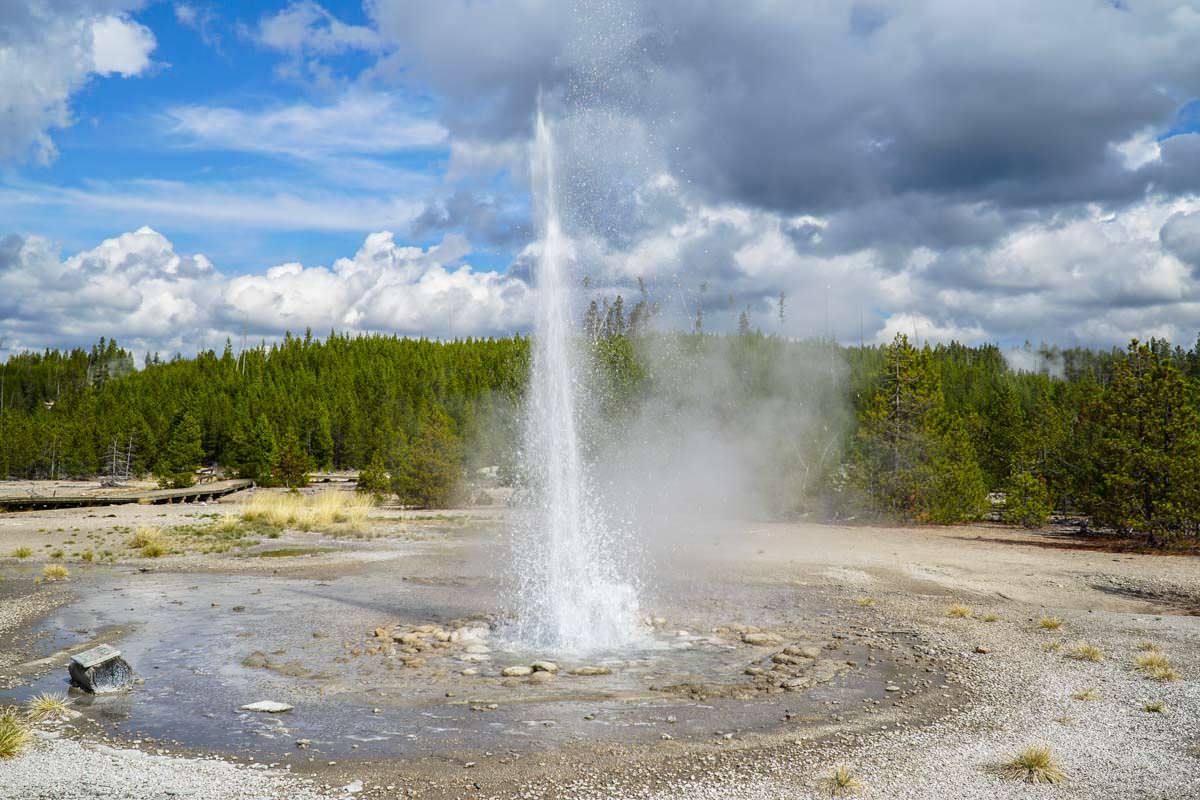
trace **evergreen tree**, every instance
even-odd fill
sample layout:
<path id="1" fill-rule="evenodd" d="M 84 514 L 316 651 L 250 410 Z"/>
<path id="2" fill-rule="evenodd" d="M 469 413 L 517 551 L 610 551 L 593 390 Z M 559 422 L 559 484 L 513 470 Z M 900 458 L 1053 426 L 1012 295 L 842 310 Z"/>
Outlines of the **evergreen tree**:
<path id="1" fill-rule="evenodd" d="M 272 470 L 275 460 L 275 439 L 273 430 L 265 415 L 260 414 L 252 426 L 246 426 L 242 420 L 234 430 L 230 452 L 230 465 L 239 477 L 248 478 L 260 485 L 269 485 L 272 477 Z"/>
<path id="2" fill-rule="evenodd" d="M 295 431 L 289 429 L 281 438 L 278 443 L 272 468 L 272 476 L 275 483 L 290 488 L 298 488 L 308 485 L 309 478 L 308 474 L 311 464 L 308 456 L 305 452 Z"/>
<path id="3" fill-rule="evenodd" d="M 176 421 L 170 431 L 155 468 L 155 473 L 161 486 L 165 488 L 181 488 L 193 485 L 195 481 L 195 470 L 201 464 L 204 454 L 202 447 L 202 431 L 196 418 L 191 412 L 184 412 Z"/>
<path id="4" fill-rule="evenodd" d="M 854 460 L 859 484 L 877 511 L 917 521 L 952 522 L 976 517 L 981 513 L 987 494 L 968 434 L 961 420 L 946 409 L 938 375 L 928 350 L 917 351 L 902 333 L 885 349 L 875 391 L 860 415 Z"/>
<path id="5" fill-rule="evenodd" d="M 1096 482 L 1087 504 L 1095 522 L 1123 531 L 1144 534 L 1157 546 L 1181 535 L 1195 536 L 1200 528 L 1200 417 L 1196 409 L 1197 396 L 1195 383 L 1188 383 L 1168 359 L 1148 346 L 1134 341 L 1129 347 L 1126 357 L 1117 363 L 1113 382 L 1104 392 L 1094 409 Z"/>
<path id="6" fill-rule="evenodd" d="M 356 485 L 356 490 L 361 493 L 370 494 L 378 498 L 383 498 L 391 490 L 391 480 L 387 472 L 385 464 L 381 454 L 377 451 L 368 464 L 359 473 Z"/>
<path id="7" fill-rule="evenodd" d="M 400 451 L 398 468 L 393 472 L 393 489 L 403 504 L 421 507 L 446 507 L 452 504 L 458 490 L 461 478 L 462 448 L 448 415 L 439 407 L 433 405 L 423 417 L 420 429 L 409 445 Z"/>

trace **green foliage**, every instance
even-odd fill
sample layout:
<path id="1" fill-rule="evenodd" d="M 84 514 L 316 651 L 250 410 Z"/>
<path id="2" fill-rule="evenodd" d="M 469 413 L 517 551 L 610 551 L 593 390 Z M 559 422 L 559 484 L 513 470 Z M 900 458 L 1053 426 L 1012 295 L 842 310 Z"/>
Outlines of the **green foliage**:
<path id="1" fill-rule="evenodd" d="M 356 486 L 356 490 L 361 493 L 370 494 L 377 497 L 382 497 L 390 492 L 391 486 L 385 463 L 380 453 L 376 452 L 369 463 L 359 473 Z"/>
<path id="2" fill-rule="evenodd" d="M 943 523 L 975 518 L 981 514 L 986 497 L 986 488 L 963 420 L 947 408 L 931 351 L 914 349 L 903 334 L 899 334 L 885 350 L 874 391 L 861 413 L 853 457 L 857 481 L 876 511 L 905 519 Z"/>
<path id="3" fill-rule="evenodd" d="M 1153 543 L 1164 543 L 1181 536 L 1195 536 L 1200 529 L 1200 416 L 1197 412 L 1196 383 L 1187 380 L 1172 363 L 1152 347 L 1135 341 L 1130 345 L 1126 356 L 1117 363 L 1113 382 L 1089 409 L 1095 428 L 1095 477 L 1085 503 L 1095 522 L 1126 532 L 1145 534 Z"/>
<path id="4" fill-rule="evenodd" d="M 265 416 L 260 414 L 252 426 L 247 426 L 242 419 L 235 425 L 229 449 L 228 464 L 239 477 L 250 478 L 260 485 L 269 485 L 271 479 L 276 447 L 274 433 L 270 423 Z"/>
<path id="5" fill-rule="evenodd" d="M 160 454 L 155 467 L 155 473 L 161 486 L 165 488 L 181 488 L 191 486 L 195 481 L 195 471 L 204 457 L 201 428 L 195 416 L 189 412 L 185 412 L 173 424 L 168 434 L 167 441 Z"/>
<path id="6" fill-rule="evenodd" d="M 1028 528 L 1036 528 L 1045 525 L 1049 520 L 1053 508 L 1050 499 L 1045 480 L 1027 471 L 1022 471 L 1013 474 L 1005 487 L 1005 502 L 1003 512 L 1003 520 L 1008 523 Z"/>
<path id="7" fill-rule="evenodd" d="M 392 488 L 402 504 L 426 508 L 447 507 L 453 503 L 462 477 L 462 445 L 452 426 L 452 421 L 441 408 L 434 406 L 428 409 L 422 421 L 420 431 L 410 444 L 398 448 L 396 468 L 392 472 Z"/>
<path id="8" fill-rule="evenodd" d="M 280 440 L 275 450 L 271 471 L 274 484 L 291 488 L 298 488 L 308 485 L 311 464 L 309 456 L 301 446 L 299 438 L 295 431 L 289 429 Z"/>

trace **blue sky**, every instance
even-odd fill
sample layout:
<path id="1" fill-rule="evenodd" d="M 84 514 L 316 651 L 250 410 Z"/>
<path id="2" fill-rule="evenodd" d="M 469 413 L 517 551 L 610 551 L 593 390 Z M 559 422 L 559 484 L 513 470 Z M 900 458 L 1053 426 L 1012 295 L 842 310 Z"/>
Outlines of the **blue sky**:
<path id="1" fill-rule="evenodd" d="M 406 146 L 363 143 L 366 153 L 330 148 L 316 157 L 282 151 L 265 141 L 258 153 L 238 142 L 212 141 L 180 128 L 174 115 L 181 109 L 231 109 L 253 115 L 293 107 L 335 107 L 374 60 L 374 53 L 352 49 L 322 55 L 321 62 L 329 76 L 323 84 L 297 64 L 305 59 L 264 44 L 259 30 L 262 20 L 289 7 L 281 2 L 248 2 L 210 7 L 158 2 L 127 15 L 152 31 L 156 42 L 150 68 L 133 78 L 93 76 L 71 99 L 74 124 L 52 133 L 59 155 L 49 164 L 29 162 L 6 165 L 3 188 L 37 196 L 40 202 L 7 212 L 13 232 L 39 234 L 57 241 L 67 253 L 86 249 L 115 233 L 148 225 L 168 237 L 181 252 L 203 252 L 230 273 L 244 273 L 287 261 L 324 265 L 356 251 L 366 234 L 384 225 L 423 247 L 438 241 L 444 232 L 407 235 L 412 222 L 406 215 L 382 213 L 356 227 L 352 221 L 315 225 L 299 219 L 294 225 L 248 216 L 240 220 L 208 218 L 205 206 L 231 194 L 268 197 L 278 193 L 312 201 L 310 212 L 320 218 L 322 205 L 338 206 L 340 200 L 422 203 L 445 190 L 442 181 L 449 160 L 449 139 Z M 123 208 L 85 200 L 61 201 L 61 189 L 88 194 L 139 194 L 139 188 L 159 181 L 171 186 L 152 195 L 198 193 L 196 213 L 156 210 L 142 202 Z M 405 115 L 436 125 L 437 97 L 432 91 L 362 86 L 363 97 L 387 99 L 388 111 L 379 120 Z M 504 269 L 512 258 L 512 248 L 486 247 L 473 253 L 472 264 L 487 269 Z M 346 25 L 361 26 L 368 22 L 359 2 L 326 3 L 324 8 Z M 505 174 L 496 173 L 493 185 L 507 189 Z M 194 9 L 194 17 L 180 16 L 179 7 Z"/>

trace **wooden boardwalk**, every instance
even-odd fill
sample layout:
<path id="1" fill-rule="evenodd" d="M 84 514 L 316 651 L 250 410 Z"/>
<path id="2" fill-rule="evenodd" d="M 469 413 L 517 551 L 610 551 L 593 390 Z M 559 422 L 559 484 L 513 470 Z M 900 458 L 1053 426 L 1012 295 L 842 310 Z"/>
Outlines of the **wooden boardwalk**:
<path id="1" fill-rule="evenodd" d="M 237 479 L 211 482 L 180 489 L 160 489 L 127 493 L 92 495 L 0 496 L 0 509 L 7 511 L 22 511 L 44 509 L 118 505 L 123 504 L 158 504 L 209 501 L 253 486 L 253 481 L 246 479 Z"/>

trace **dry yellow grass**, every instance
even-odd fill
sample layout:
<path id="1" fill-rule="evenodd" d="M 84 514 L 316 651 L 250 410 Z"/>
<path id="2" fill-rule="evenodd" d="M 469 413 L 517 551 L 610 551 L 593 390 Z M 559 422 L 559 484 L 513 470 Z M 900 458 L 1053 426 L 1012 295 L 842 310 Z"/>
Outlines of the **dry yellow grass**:
<path id="1" fill-rule="evenodd" d="M 972 616 L 972 610 L 967 606 L 960 604 L 953 604 L 947 611 L 947 616 L 954 618 L 968 618 Z"/>
<path id="2" fill-rule="evenodd" d="M 1047 630 L 1057 630 L 1061 628 L 1063 624 L 1063 619 L 1056 617 L 1042 617 L 1038 623 L 1040 628 Z"/>
<path id="3" fill-rule="evenodd" d="M 1083 701 L 1090 701 L 1098 699 L 1099 695 L 1096 689 L 1089 687 L 1073 694 L 1073 699 Z"/>
<path id="4" fill-rule="evenodd" d="M 1097 646 L 1084 642 L 1078 642 L 1065 656 L 1075 660 L 1095 662 L 1100 662 L 1104 658 L 1103 653 Z"/>
<path id="5" fill-rule="evenodd" d="M 48 564 L 44 566 L 42 575 L 43 579 L 50 581 L 69 579 L 70 574 L 68 568 L 60 564 Z"/>
<path id="6" fill-rule="evenodd" d="M 1046 651 L 1051 652 L 1057 652 L 1061 651 L 1063 646 L 1061 641 L 1055 640 L 1050 642 L 1049 642 L 1043 646 Z"/>
<path id="7" fill-rule="evenodd" d="M 994 622 L 999 620 L 999 614 L 992 612 L 987 612 L 982 617 L 982 622 Z"/>
<path id="8" fill-rule="evenodd" d="M 24 721 L 13 708 L 0 710 L 0 759 L 9 759 L 18 755 L 32 742 L 32 736 Z"/>
<path id="9" fill-rule="evenodd" d="M 1135 648 L 1138 652 L 1161 652 L 1161 649 L 1159 645 L 1155 643 L 1147 641 L 1142 641 L 1137 644 Z"/>
<path id="10" fill-rule="evenodd" d="M 1042 746 L 1033 746 L 1023 750 L 1010 760 L 1002 765 L 1002 770 L 1007 777 L 1035 784 L 1046 783 L 1059 783 L 1065 781 L 1067 776 L 1054 760 L 1050 748 Z"/>
<path id="11" fill-rule="evenodd" d="M 847 766 L 838 766 L 830 776 L 824 780 L 824 786 L 832 796 L 841 796 L 854 793 L 862 788 L 862 784 Z"/>
<path id="12" fill-rule="evenodd" d="M 69 719 L 71 715 L 65 695 L 57 695 L 49 693 L 42 693 L 29 699 L 26 706 L 26 712 L 29 719 L 33 721 L 52 720 L 62 720 Z"/>
<path id="13" fill-rule="evenodd" d="M 872 607 L 876 604 L 875 598 L 866 596 L 856 598 L 856 604 L 861 607 L 867 608 Z"/>
<path id="14" fill-rule="evenodd" d="M 374 502 L 371 497 L 354 492 L 330 490 L 311 495 L 305 495 L 294 492 L 258 492 L 248 502 L 242 512 L 243 519 L 247 521 L 261 521 L 279 528 L 292 527 L 307 531 L 341 524 L 358 525 L 365 521 Z"/>
<path id="15" fill-rule="evenodd" d="M 1178 674 L 1167 656 L 1158 650 L 1148 650 L 1136 658 L 1136 664 L 1139 670 L 1146 676 L 1159 681 L 1170 682 L 1178 679 Z"/>

